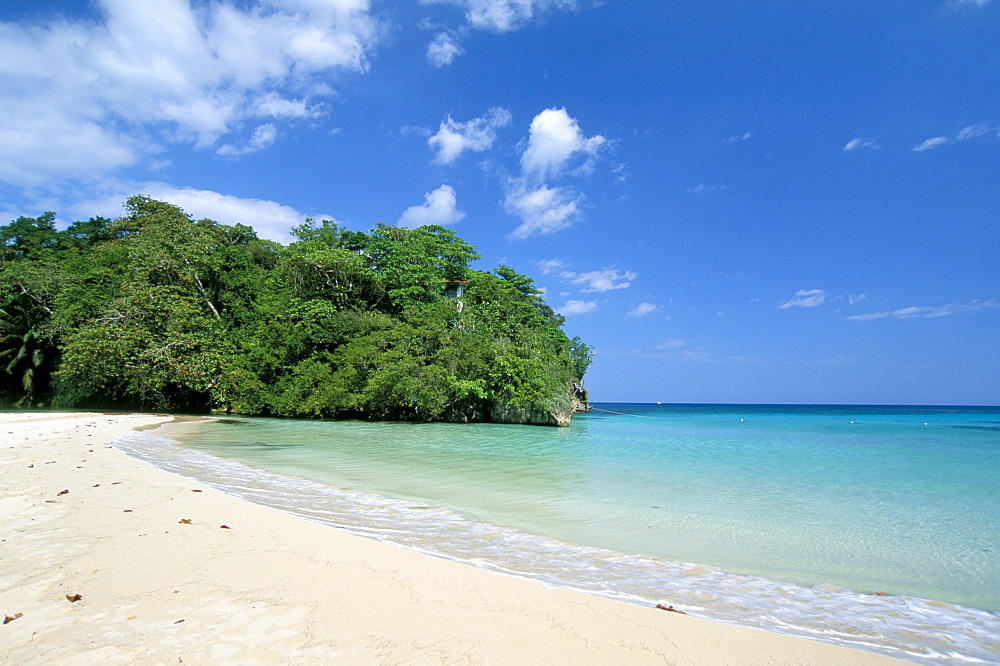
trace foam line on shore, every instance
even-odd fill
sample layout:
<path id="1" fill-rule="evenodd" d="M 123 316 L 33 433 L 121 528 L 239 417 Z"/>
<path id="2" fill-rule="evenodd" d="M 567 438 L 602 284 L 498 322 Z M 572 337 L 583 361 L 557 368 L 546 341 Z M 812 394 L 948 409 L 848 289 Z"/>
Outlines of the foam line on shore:
<path id="1" fill-rule="evenodd" d="M 872 664 L 895 663 L 887 657 L 812 641 L 665 612 L 494 573 L 353 535 L 235 497 L 145 464 L 109 446 L 113 440 L 139 426 L 167 422 L 167 416 L 13 413 L 0 415 L 0 470 L 5 482 L 0 493 L 0 536 L 3 552 L 0 586 L 1 612 L 13 619 L 0 628 L 0 661 L 7 663 L 101 662 L 106 663 L 212 662 L 477 663 L 751 663 Z"/>

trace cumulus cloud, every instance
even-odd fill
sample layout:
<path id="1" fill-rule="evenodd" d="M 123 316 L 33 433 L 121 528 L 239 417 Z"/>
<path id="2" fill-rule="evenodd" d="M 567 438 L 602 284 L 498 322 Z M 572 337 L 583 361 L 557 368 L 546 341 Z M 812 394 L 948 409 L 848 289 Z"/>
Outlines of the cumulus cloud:
<path id="1" fill-rule="evenodd" d="M 516 181 L 509 186 L 504 202 L 505 209 L 521 218 L 522 222 L 511 235 L 515 238 L 524 239 L 537 234 L 550 234 L 570 226 L 579 213 L 580 195 L 571 190 L 557 187 L 551 188 L 543 184 L 535 188 L 526 188 L 523 181 Z"/>
<path id="2" fill-rule="evenodd" d="M 849 304 L 852 306 L 865 299 L 867 295 L 863 294 L 857 295 L 849 295 L 848 298 Z"/>
<path id="3" fill-rule="evenodd" d="M 605 137 L 598 135 L 589 138 L 585 137 L 576 119 L 570 117 L 565 108 L 553 109 L 542 110 L 531 122 L 527 147 L 522 155 L 522 168 L 525 175 L 536 177 L 542 180 L 548 177 L 558 176 L 574 155 L 581 155 L 586 157 L 581 169 L 585 171 L 590 170 L 600 150 L 606 143 Z"/>
<path id="4" fill-rule="evenodd" d="M 445 4 L 463 8 L 465 22 L 463 26 L 444 32 L 438 32 L 427 46 L 426 58 L 433 67 L 439 68 L 452 64 L 456 58 L 465 52 L 458 39 L 467 37 L 473 30 L 484 30 L 497 33 L 506 33 L 518 30 L 537 21 L 547 13 L 559 10 L 577 10 L 578 0 L 420 0 L 421 4 Z M 430 21 L 425 21 L 425 27 L 430 26 Z"/>
<path id="5" fill-rule="evenodd" d="M 446 225 L 458 222 L 465 217 L 465 213 L 457 208 L 457 200 L 456 193 L 453 187 L 445 184 L 431 192 L 425 193 L 424 204 L 407 208 L 400 217 L 397 224 L 404 227 L 413 228 L 425 225 Z"/>
<path id="6" fill-rule="evenodd" d="M 161 182 L 147 182 L 107 186 L 104 196 L 70 205 L 69 212 L 79 219 L 84 219 L 92 216 L 119 217 L 123 214 L 123 202 L 130 196 L 138 192 L 158 200 L 167 201 L 179 207 L 196 219 L 208 218 L 227 225 L 244 224 L 254 228 L 259 237 L 285 243 L 293 240 L 290 231 L 292 227 L 302 224 L 307 215 L 293 208 L 273 201 L 238 197 L 207 190 L 180 188 Z M 325 215 L 314 215 L 313 217 L 333 219 Z"/>
<path id="7" fill-rule="evenodd" d="M 976 301 L 966 304 L 951 303 L 939 306 L 913 306 L 887 311 L 848 316 L 844 319 L 852 321 L 866 321 L 891 318 L 900 319 L 927 318 L 937 318 L 950 316 L 966 312 L 996 307 L 998 303 L 996 299 L 991 299 L 984 301 Z"/>
<path id="8" fill-rule="evenodd" d="M 569 316 L 589 313 L 595 311 L 598 305 L 596 301 L 586 301 L 569 299 L 566 303 L 555 310 L 558 314 L 565 316 Z"/>
<path id="9" fill-rule="evenodd" d="M 437 34 L 434 39 L 428 46 L 426 52 L 426 57 L 429 63 L 436 68 L 440 68 L 449 65 L 459 56 L 464 54 L 464 50 L 458 43 L 452 35 L 446 32 L 442 32 Z"/>
<path id="10" fill-rule="evenodd" d="M 445 3 L 462 7 L 465 11 L 465 18 L 470 27 L 501 33 L 517 30 L 530 23 L 543 13 L 556 10 L 574 10 L 577 6 L 577 0 L 423 0 L 424 4 L 440 4 Z"/>
<path id="11" fill-rule="evenodd" d="M 846 152 L 862 148 L 870 148 L 875 149 L 880 147 L 875 140 L 861 137 L 857 137 L 847 142 L 842 150 Z"/>
<path id="12" fill-rule="evenodd" d="M 587 285 L 579 291 L 586 293 L 591 292 L 602 292 L 623 289 L 630 287 L 632 282 L 639 275 L 631 271 L 620 272 L 616 269 L 611 268 L 603 270 L 580 273 L 566 271 L 561 273 L 562 277 L 575 284 Z"/>
<path id="13" fill-rule="evenodd" d="M 496 138 L 496 130 L 509 125 L 512 120 L 511 114 L 504 108 L 497 107 L 489 110 L 484 116 L 465 122 L 456 122 L 449 116 L 440 125 L 438 132 L 428 139 L 428 144 L 437 152 L 433 162 L 441 164 L 449 164 L 454 161 L 465 151 L 481 152 L 490 148 Z"/>
<path id="14" fill-rule="evenodd" d="M 794 297 L 777 306 L 782 309 L 787 309 L 793 307 L 800 307 L 807 308 L 816 307 L 820 305 L 825 301 L 826 297 L 825 291 L 821 289 L 813 289 L 809 290 L 801 290 L 797 291 Z"/>
<path id="15" fill-rule="evenodd" d="M 99 179 L 112 170 L 131 165 L 173 143 L 211 148 L 226 134 L 248 122 L 309 117 L 317 112 L 305 98 L 288 94 L 311 76 L 340 71 L 365 71 L 368 54 L 380 37 L 381 27 L 369 13 L 369 0 L 209 0 L 195 4 L 185 0 L 99 0 L 100 19 L 48 19 L 44 22 L 0 23 L 0 175 L 1 180 L 19 186 L 35 186 L 56 179 Z M 314 87 L 311 94 L 320 96 L 330 90 Z"/>
<path id="16" fill-rule="evenodd" d="M 576 164 L 573 175 L 583 175 L 591 171 L 607 141 L 603 136 L 585 137 L 577 120 L 571 117 L 564 108 L 543 110 L 532 120 L 527 141 L 521 157 L 521 175 L 507 180 L 504 206 L 509 212 L 520 217 L 522 221 L 513 234 L 514 238 L 524 239 L 536 234 L 552 233 L 570 226 L 578 215 L 583 196 L 570 186 L 549 186 L 546 181 L 562 176 L 571 163 Z"/>
<path id="17" fill-rule="evenodd" d="M 920 152 L 928 150 L 949 143 L 948 137 L 942 136 L 929 138 L 913 148 L 913 151 Z"/>
<path id="18" fill-rule="evenodd" d="M 653 303 L 646 302 L 642 302 L 627 313 L 631 317 L 637 318 L 642 317 L 658 310 L 659 306 Z"/>
<path id="19" fill-rule="evenodd" d="M 232 144 L 226 144 L 217 149 L 217 154 L 224 156 L 237 156 L 260 151 L 265 149 L 275 142 L 277 135 L 277 128 L 272 124 L 265 124 L 257 127 L 248 142 L 242 146 L 236 146 Z"/>
<path id="20" fill-rule="evenodd" d="M 308 101 L 303 99 L 285 99 L 272 92 L 268 92 L 256 99 L 253 103 L 254 114 L 261 117 L 280 118 L 309 118 L 319 116 L 319 111 L 309 105 Z"/>

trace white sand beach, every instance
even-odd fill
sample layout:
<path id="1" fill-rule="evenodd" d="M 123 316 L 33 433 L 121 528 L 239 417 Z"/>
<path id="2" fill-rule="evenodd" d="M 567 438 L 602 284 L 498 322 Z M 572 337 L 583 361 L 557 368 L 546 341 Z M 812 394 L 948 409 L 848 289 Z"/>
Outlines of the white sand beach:
<path id="1" fill-rule="evenodd" d="M 221 663 L 470 664 L 878 664 L 901 663 L 883 656 L 620 602 L 486 571 L 357 536 L 226 495 L 127 456 L 110 445 L 115 437 L 136 427 L 172 421 L 170 416 L 33 413 L 0 413 L 0 612 L 7 620 L 0 630 L 0 664 L 90 663 L 113 664 Z"/>

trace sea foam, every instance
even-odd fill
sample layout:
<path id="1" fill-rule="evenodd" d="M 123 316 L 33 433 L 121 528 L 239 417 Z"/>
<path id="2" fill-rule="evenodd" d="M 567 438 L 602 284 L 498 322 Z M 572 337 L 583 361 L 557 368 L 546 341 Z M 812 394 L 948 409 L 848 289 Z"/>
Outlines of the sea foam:
<path id="1" fill-rule="evenodd" d="M 649 557 L 578 545 L 466 518 L 455 512 L 422 502 L 388 498 L 260 469 L 182 446 L 171 440 L 142 433 L 131 433 L 116 440 L 115 446 L 127 454 L 233 495 L 360 535 L 489 570 L 536 580 L 544 585 L 578 590 L 641 605 L 669 604 L 692 615 L 857 648 L 922 663 L 1000 663 L 1000 614 L 914 597 L 868 595 L 829 585 L 807 586 L 724 572 L 713 567 L 693 563 L 662 561 Z"/>

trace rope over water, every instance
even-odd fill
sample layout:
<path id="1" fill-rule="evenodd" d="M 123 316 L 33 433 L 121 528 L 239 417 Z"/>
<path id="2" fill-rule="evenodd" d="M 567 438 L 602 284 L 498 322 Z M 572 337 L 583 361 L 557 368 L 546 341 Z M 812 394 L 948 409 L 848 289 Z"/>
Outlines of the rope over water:
<path id="1" fill-rule="evenodd" d="M 639 418 L 652 418 L 652 417 L 644 415 L 626 413 L 617 411 L 607 410 L 599 408 L 594 407 L 590 407 L 589 411 L 596 411 L 619 415 L 624 415 L 631 416 Z"/>

